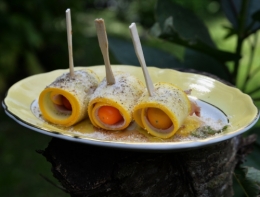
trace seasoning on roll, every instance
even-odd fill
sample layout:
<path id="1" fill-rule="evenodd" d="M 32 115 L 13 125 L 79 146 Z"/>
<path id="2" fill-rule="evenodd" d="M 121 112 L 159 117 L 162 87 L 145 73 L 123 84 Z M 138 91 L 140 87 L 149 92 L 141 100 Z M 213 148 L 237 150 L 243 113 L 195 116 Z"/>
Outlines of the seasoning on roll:
<path id="1" fill-rule="evenodd" d="M 146 89 L 140 98 L 133 111 L 133 115 L 135 122 L 149 133 L 154 136 L 162 138 L 168 138 L 174 135 L 178 129 L 182 126 L 187 117 L 194 112 L 199 114 L 199 110 L 198 106 L 190 101 L 185 92 L 171 84 L 167 83 L 157 83 L 153 84 L 148 71 L 146 65 L 140 41 L 135 23 L 132 23 L 129 27 L 135 50 L 137 56 L 142 68 L 146 84 Z"/>
<path id="2" fill-rule="evenodd" d="M 49 85 L 40 93 L 39 100 L 39 106 L 42 113 L 43 118 L 47 121 L 51 123 L 67 127 L 75 124 L 87 116 L 87 106 L 91 95 L 94 91 L 98 85 L 99 81 L 98 77 L 93 71 L 89 70 L 79 70 L 74 72 L 74 77 L 70 77 L 70 73 L 65 73 L 57 78 L 56 80 Z"/>
<path id="3" fill-rule="evenodd" d="M 128 127 L 133 120 L 132 111 L 140 96 L 141 96 L 144 89 L 144 86 L 140 80 L 133 76 L 128 73 L 120 72 L 119 71 L 114 73 L 115 83 L 109 86 L 105 77 L 97 88 L 92 96 L 91 96 L 88 108 L 89 117 L 92 123 L 96 127 L 101 128 L 107 130 L 122 130 Z"/>
<path id="4" fill-rule="evenodd" d="M 148 91 L 144 91 L 137 104 L 134 108 L 133 115 L 134 119 L 138 125 L 145 129 L 149 133 L 154 136 L 162 138 L 168 138 L 174 135 L 176 132 L 183 124 L 188 115 L 190 115 L 192 108 L 191 103 L 185 92 L 171 84 L 167 83 L 154 83 L 154 89 L 153 96 L 149 96 Z"/>
<path id="5" fill-rule="evenodd" d="M 88 108 L 89 117 L 92 124 L 96 127 L 108 130 L 122 130 L 128 127 L 128 125 L 133 121 L 132 111 L 134 106 L 141 95 L 144 87 L 141 81 L 128 73 L 120 72 L 119 71 L 114 73 L 111 68 L 109 57 L 108 46 L 108 41 L 106 32 L 105 23 L 103 19 L 96 19 L 95 22 L 99 44 L 103 57 L 105 64 L 106 76 L 100 84 L 94 93 L 91 97 Z"/>
<path id="6" fill-rule="evenodd" d="M 42 113 L 43 118 L 49 122 L 54 124 L 61 125 L 66 127 L 71 126 L 75 124 L 80 121 L 88 115 L 87 110 L 87 106 L 91 95 L 94 91 L 98 85 L 99 79 L 97 75 L 92 71 L 90 69 L 74 71 L 73 55 L 72 50 L 72 29 L 71 22 L 70 9 L 66 9 L 66 14 L 67 36 L 68 41 L 69 63 L 69 72 L 64 74 L 60 76 L 53 82 L 49 85 L 40 93 L 39 100 L 39 106 Z"/>

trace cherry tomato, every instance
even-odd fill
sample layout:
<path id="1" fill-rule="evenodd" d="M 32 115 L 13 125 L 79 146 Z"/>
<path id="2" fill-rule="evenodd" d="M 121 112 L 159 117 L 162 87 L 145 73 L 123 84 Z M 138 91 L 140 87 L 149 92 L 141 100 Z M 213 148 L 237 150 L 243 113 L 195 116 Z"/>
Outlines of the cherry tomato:
<path id="1" fill-rule="evenodd" d="M 65 108 L 69 110 L 73 110 L 72 109 L 71 105 L 69 101 L 66 97 L 62 96 L 62 102 Z"/>
<path id="2" fill-rule="evenodd" d="M 104 106 L 100 107 L 98 111 L 98 115 L 101 121 L 106 124 L 111 125 L 112 125 L 118 122 L 123 119 L 122 115 L 120 114 L 119 110 L 111 106 Z"/>
<path id="3" fill-rule="evenodd" d="M 64 96 L 59 95 L 55 94 L 57 95 L 54 94 L 51 94 L 51 99 L 54 104 L 59 105 L 63 105 L 62 98 Z"/>
<path id="4" fill-rule="evenodd" d="M 171 120 L 167 115 L 166 113 L 161 110 L 157 108 L 148 108 L 147 111 L 147 116 L 148 120 L 152 126 L 158 129 L 167 129 L 172 125 L 172 121 Z"/>

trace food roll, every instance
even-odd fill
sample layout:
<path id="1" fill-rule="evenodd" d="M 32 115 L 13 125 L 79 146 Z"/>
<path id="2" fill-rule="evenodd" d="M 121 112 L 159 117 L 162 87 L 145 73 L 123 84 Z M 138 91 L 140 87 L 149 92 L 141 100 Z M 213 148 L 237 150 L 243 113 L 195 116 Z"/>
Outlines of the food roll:
<path id="1" fill-rule="evenodd" d="M 92 96 L 91 96 L 88 108 L 89 117 L 92 123 L 95 127 L 100 128 L 107 130 L 123 130 L 129 126 L 133 119 L 132 112 L 133 108 L 141 95 L 144 89 L 144 85 L 140 80 L 133 76 L 128 73 L 118 71 L 114 72 L 115 82 L 114 84 L 110 85 L 107 84 L 106 78 L 101 82 Z"/>
<path id="2" fill-rule="evenodd" d="M 90 69 L 85 70 L 80 70 L 74 71 L 74 75 L 72 78 L 69 73 L 65 73 L 60 76 L 43 90 L 40 94 L 38 102 L 40 110 L 44 119 L 49 122 L 55 124 L 67 127 L 71 126 L 75 124 L 88 116 L 87 107 L 91 96 L 95 90 L 99 83 L 99 79 L 97 75 Z"/>
<path id="3" fill-rule="evenodd" d="M 171 84 L 159 82 L 154 84 L 154 92 L 153 96 L 149 96 L 147 89 L 144 92 L 140 98 L 133 111 L 133 115 L 134 119 L 138 125 L 144 129 L 149 133 L 154 136 L 162 138 L 168 138 L 174 135 L 176 132 L 183 124 L 188 115 L 190 115 L 192 108 L 190 101 L 185 92 Z"/>

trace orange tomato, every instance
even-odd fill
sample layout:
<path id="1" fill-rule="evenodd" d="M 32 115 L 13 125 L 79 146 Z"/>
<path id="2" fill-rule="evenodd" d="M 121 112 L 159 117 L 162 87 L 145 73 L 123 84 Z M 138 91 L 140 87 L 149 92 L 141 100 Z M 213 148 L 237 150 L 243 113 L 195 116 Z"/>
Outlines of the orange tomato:
<path id="1" fill-rule="evenodd" d="M 158 129 L 167 129 L 172 125 L 172 121 L 171 120 L 167 115 L 166 113 L 161 110 L 157 108 L 148 108 L 147 111 L 147 116 L 148 120 L 152 126 Z"/>
<path id="2" fill-rule="evenodd" d="M 62 96 L 62 102 L 65 108 L 69 110 L 73 110 L 72 109 L 71 105 L 69 101 L 66 97 Z"/>
<path id="3" fill-rule="evenodd" d="M 51 99 L 54 104 L 59 105 L 63 105 L 62 98 L 64 96 L 55 94 L 52 93 L 51 95 Z"/>
<path id="4" fill-rule="evenodd" d="M 119 110 L 111 106 L 104 106 L 100 107 L 98 111 L 98 115 L 101 121 L 106 124 L 111 125 L 112 125 L 118 122 L 123 119 L 122 115 L 120 114 Z"/>

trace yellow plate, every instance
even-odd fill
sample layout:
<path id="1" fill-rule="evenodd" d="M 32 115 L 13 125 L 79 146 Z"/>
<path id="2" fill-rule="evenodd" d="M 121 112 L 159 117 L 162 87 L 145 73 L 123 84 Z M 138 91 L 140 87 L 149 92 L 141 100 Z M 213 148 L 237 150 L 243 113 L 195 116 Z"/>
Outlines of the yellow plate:
<path id="1" fill-rule="evenodd" d="M 3 102 L 4 109 L 8 115 L 20 124 L 32 130 L 39 132 L 43 134 L 68 140 L 83 143 L 101 146 L 128 149 L 155 151 L 165 151 L 199 147 L 222 141 L 231 138 L 244 132 L 251 128 L 257 121 L 259 117 L 259 112 L 249 96 L 241 92 L 239 89 L 228 86 L 212 78 L 197 74 L 180 72 L 169 69 L 161 69 L 153 67 L 149 67 L 148 69 L 154 83 L 155 82 L 170 82 L 183 89 L 183 90 L 192 89 L 192 98 L 197 99 L 202 111 L 202 117 L 217 121 L 219 120 L 230 125 L 227 131 L 204 139 L 200 139 L 192 137 L 182 138 L 175 138 L 163 140 L 147 135 L 142 129 L 138 128 L 136 124 L 132 124 L 126 131 L 98 131 L 92 126 L 89 120 L 85 120 L 74 126 L 68 128 L 64 128 L 49 124 L 43 120 L 37 110 L 37 100 L 39 95 L 42 90 L 64 72 L 68 72 L 68 70 L 57 70 L 47 73 L 40 74 L 29 77 L 22 80 L 13 85 L 9 90 Z M 112 65 L 112 71 L 120 70 L 131 73 L 143 81 L 144 80 L 141 68 L 139 67 L 124 65 Z M 98 74 L 102 80 L 105 75 L 105 67 L 102 65 L 87 67 Z M 74 69 L 81 69 L 85 67 L 77 67 Z"/>

